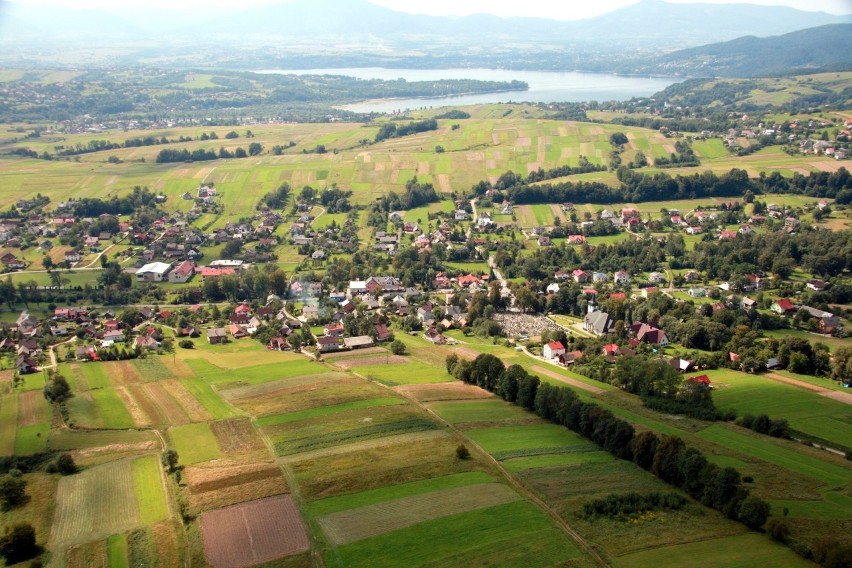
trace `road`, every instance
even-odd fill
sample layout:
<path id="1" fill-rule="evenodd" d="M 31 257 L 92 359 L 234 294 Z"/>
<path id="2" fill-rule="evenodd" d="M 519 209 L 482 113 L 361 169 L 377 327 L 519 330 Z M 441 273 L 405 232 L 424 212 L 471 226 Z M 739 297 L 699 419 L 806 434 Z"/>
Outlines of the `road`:
<path id="1" fill-rule="evenodd" d="M 501 282 L 501 298 L 508 299 L 508 306 L 513 306 L 515 301 L 514 295 L 508 286 L 508 284 L 500 272 L 496 267 L 493 257 L 489 255 L 488 264 L 495 277 Z"/>

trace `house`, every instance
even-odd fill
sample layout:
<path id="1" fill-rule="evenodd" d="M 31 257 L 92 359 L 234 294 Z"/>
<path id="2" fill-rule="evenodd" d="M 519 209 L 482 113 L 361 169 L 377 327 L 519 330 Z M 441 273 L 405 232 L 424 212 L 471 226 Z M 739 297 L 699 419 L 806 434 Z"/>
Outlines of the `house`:
<path id="1" fill-rule="evenodd" d="M 630 276 L 628 272 L 621 270 L 623 271 L 618 271 L 614 274 L 614 278 L 615 284 L 621 286 L 628 285 L 630 280 Z"/>
<path id="2" fill-rule="evenodd" d="M 554 272 L 554 279 L 562 281 L 567 280 L 571 278 L 571 275 L 567 272 L 563 270 L 558 270 Z"/>
<path id="3" fill-rule="evenodd" d="M 350 281 L 349 288 L 349 293 L 354 296 L 355 295 L 361 295 L 367 293 L 367 285 L 366 281 L 362 281 Z"/>
<path id="4" fill-rule="evenodd" d="M 692 367 L 692 362 L 678 357 L 673 357 L 669 362 L 670 365 L 677 370 L 682 373 L 688 372 Z"/>
<path id="5" fill-rule="evenodd" d="M 19 354 L 16 359 L 16 369 L 19 374 L 26 374 L 31 373 L 36 371 L 38 363 L 35 360 L 24 354 Z"/>
<path id="6" fill-rule="evenodd" d="M 819 320 L 819 327 L 820 331 L 824 334 L 832 334 L 843 327 L 839 317 L 832 315 L 823 315 Z"/>
<path id="7" fill-rule="evenodd" d="M 231 334 L 235 339 L 239 339 L 243 338 L 248 337 L 249 334 L 245 326 L 237 323 L 229 323 L 229 330 Z"/>
<path id="8" fill-rule="evenodd" d="M 571 245 L 580 245 L 585 244 L 587 238 L 583 235 L 576 234 L 574 235 L 569 235 L 567 239 L 567 243 Z"/>
<path id="9" fill-rule="evenodd" d="M 76 263 L 78 262 L 83 258 L 80 252 L 73 250 L 65 252 L 64 259 L 67 262 L 72 263 Z"/>
<path id="10" fill-rule="evenodd" d="M 494 226 L 495 224 L 490 214 L 486 212 L 480 212 L 477 222 L 478 227 L 482 228 L 486 228 Z"/>
<path id="11" fill-rule="evenodd" d="M 666 278 L 665 274 L 656 271 L 650 273 L 648 278 L 651 283 L 658 284 L 664 282 Z"/>
<path id="12" fill-rule="evenodd" d="M 459 209 L 460 210 L 455 210 L 454 215 L 454 220 L 461 221 L 467 220 L 468 219 L 468 215 L 466 211 Z"/>
<path id="13" fill-rule="evenodd" d="M 192 261 L 186 260 L 177 265 L 172 271 L 168 273 L 168 281 L 172 283 L 185 283 L 191 279 L 195 272 L 195 265 Z"/>
<path id="14" fill-rule="evenodd" d="M 698 226 L 691 226 L 686 229 L 687 233 L 691 235 L 696 235 L 701 234 L 703 230 L 702 227 Z"/>
<path id="15" fill-rule="evenodd" d="M 375 324 L 376 342 L 382 342 L 390 340 L 393 336 L 392 332 L 390 332 L 385 324 Z"/>
<path id="16" fill-rule="evenodd" d="M 587 314 L 584 318 L 584 330 L 588 331 L 600 336 L 608 334 L 613 332 L 615 323 L 608 313 L 599 311 L 595 311 Z"/>
<path id="17" fill-rule="evenodd" d="M 220 327 L 218 328 L 211 328 L 207 330 L 207 337 L 208 343 L 213 344 L 220 344 L 228 342 L 226 330 Z"/>
<path id="18" fill-rule="evenodd" d="M 430 327 L 424 334 L 424 338 L 434 344 L 439 345 L 443 345 L 447 343 L 447 338 L 440 333 L 436 327 Z"/>
<path id="19" fill-rule="evenodd" d="M 540 236 L 538 240 L 538 245 L 543 247 L 548 246 L 552 246 L 552 242 L 549 236 Z"/>
<path id="20" fill-rule="evenodd" d="M 825 282 L 821 280 L 813 279 L 806 284 L 808 289 L 815 291 L 823 291 L 825 288 Z"/>
<path id="21" fill-rule="evenodd" d="M 135 337 L 133 345 L 134 345 L 134 348 L 147 349 L 156 349 L 161 345 L 153 336 L 145 334 Z"/>
<path id="22" fill-rule="evenodd" d="M 124 334 L 121 330 L 114 330 L 106 331 L 103 335 L 103 341 L 110 341 L 114 343 L 121 343 L 125 341 Z"/>
<path id="23" fill-rule="evenodd" d="M 562 343 L 557 341 L 553 341 L 543 346 L 542 350 L 542 354 L 545 359 L 550 360 L 554 359 L 566 353 L 566 349 Z"/>
<path id="24" fill-rule="evenodd" d="M 664 331 L 657 328 L 646 323 L 636 322 L 630 328 L 631 333 L 634 335 L 636 342 L 645 342 L 652 345 L 666 346 L 670 343 Z"/>
<path id="25" fill-rule="evenodd" d="M 733 239 L 737 236 L 737 232 L 736 231 L 728 230 L 722 230 L 720 233 L 719 240 L 726 240 Z"/>
<path id="26" fill-rule="evenodd" d="M 554 294 L 558 293 L 560 289 L 559 284 L 555 283 L 550 283 L 546 288 L 546 293 L 549 294 Z"/>
<path id="27" fill-rule="evenodd" d="M 701 276 L 696 270 L 690 270 L 684 273 L 683 277 L 686 282 L 692 283 L 697 282 L 701 280 Z"/>
<path id="28" fill-rule="evenodd" d="M 575 269 L 572 273 L 573 279 L 574 277 L 575 282 L 580 283 L 587 283 L 590 277 L 588 273 L 581 269 Z"/>
<path id="29" fill-rule="evenodd" d="M 140 282 L 162 282 L 166 277 L 168 273 L 171 269 L 172 265 L 168 263 L 158 262 L 152 262 L 141 267 L 136 273 L 136 280 Z"/>
<path id="30" fill-rule="evenodd" d="M 609 279 L 607 274 L 603 272 L 594 272 L 592 276 L 593 282 L 598 283 L 603 283 L 608 282 Z"/>
<path id="31" fill-rule="evenodd" d="M 324 336 L 331 337 L 342 337 L 345 330 L 343 324 L 340 322 L 333 322 L 324 326 L 323 331 Z"/>
<path id="32" fill-rule="evenodd" d="M 711 385 L 711 381 L 707 374 L 703 375 L 688 377 L 684 380 L 690 381 L 704 385 L 709 387 Z"/>
<path id="33" fill-rule="evenodd" d="M 507 201 L 504 201 L 501 206 L 501 214 L 508 215 L 512 215 L 513 213 L 513 207 L 511 203 Z"/>
<path id="34" fill-rule="evenodd" d="M 771 305 L 770 309 L 774 312 L 780 315 L 788 314 L 795 311 L 796 309 L 795 305 L 786 298 L 782 298 Z"/>
<path id="35" fill-rule="evenodd" d="M 616 357 L 619 353 L 619 345 L 613 343 L 607 344 L 602 347 L 604 356 L 609 357 Z"/>
<path id="36" fill-rule="evenodd" d="M 324 336 L 317 339 L 317 345 L 321 353 L 336 351 L 342 349 L 344 344 L 342 338 L 338 337 L 332 337 Z"/>
<path id="37" fill-rule="evenodd" d="M 75 349 L 75 356 L 78 361 L 92 361 L 99 360 L 96 350 L 92 346 L 82 345 L 78 345 Z"/>
<path id="38" fill-rule="evenodd" d="M 706 297 L 707 293 L 706 289 L 702 287 L 698 287 L 694 288 L 689 288 L 688 293 L 691 297 L 698 298 L 702 298 Z"/>

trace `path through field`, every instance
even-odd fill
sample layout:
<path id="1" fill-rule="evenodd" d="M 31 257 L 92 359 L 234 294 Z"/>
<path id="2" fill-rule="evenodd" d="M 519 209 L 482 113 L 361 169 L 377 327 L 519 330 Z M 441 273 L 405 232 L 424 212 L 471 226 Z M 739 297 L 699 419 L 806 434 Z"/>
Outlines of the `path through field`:
<path id="1" fill-rule="evenodd" d="M 540 373 L 564 383 L 576 388 L 582 389 L 595 394 L 600 394 L 605 392 L 604 389 L 587 384 L 575 379 L 562 375 L 551 370 L 549 370 L 539 366 L 533 366 L 530 370 Z"/>
<path id="2" fill-rule="evenodd" d="M 774 381 L 783 383 L 814 392 L 820 395 L 848 405 L 852 405 L 852 394 L 829 389 L 800 380 L 774 373 L 766 373 L 764 377 Z"/>

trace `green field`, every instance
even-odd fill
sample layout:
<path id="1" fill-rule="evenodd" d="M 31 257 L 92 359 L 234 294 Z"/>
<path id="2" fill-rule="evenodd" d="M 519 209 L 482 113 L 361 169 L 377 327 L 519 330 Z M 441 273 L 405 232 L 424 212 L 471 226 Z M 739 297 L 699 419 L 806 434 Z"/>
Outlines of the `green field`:
<path id="1" fill-rule="evenodd" d="M 720 410 L 736 409 L 738 415 L 749 414 L 754 415 L 765 414 L 773 418 L 786 418 L 793 429 L 818 438 L 841 445 L 852 445 L 852 416 L 848 405 L 791 385 L 780 383 L 759 375 L 753 375 L 732 371 L 713 371 L 707 373 L 715 387 L 713 397 Z"/>
<path id="2" fill-rule="evenodd" d="M 130 428 L 134 426 L 133 419 L 121 399 L 112 388 L 104 388 L 90 391 L 102 420 L 104 428 L 113 428 L 117 429 Z"/>
<path id="3" fill-rule="evenodd" d="M 417 384 L 446 382 L 455 380 L 443 367 L 439 368 L 418 362 L 410 362 L 401 364 L 387 365 L 374 365 L 358 367 L 354 369 L 358 374 L 372 380 L 378 381 L 388 386 L 394 386 L 408 384 Z"/>
<path id="4" fill-rule="evenodd" d="M 198 423 L 179 426 L 174 426 L 169 431 L 169 435 L 172 441 L 174 448 L 178 453 L 180 464 L 190 464 L 215 459 L 221 456 L 221 452 L 217 440 L 207 423 Z"/>
<path id="5" fill-rule="evenodd" d="M 257 420 L 258 425 L 262 427 L 266 427 L 320 417 L 331 416 L 341 412 L 383 406 L 389 406 L 405 404 L 405 400 L 398 398 L 381 398 L 379 399 L 373 399 L 361 400 L 345 403 L 319 407 L 302 411 L 288 413 L 276 415 L 265 416 Z"/>
<path id="6" fill-rule="evenodd" d="M 158 457 L 154 455 L 150 455 L 134 460 L 132 468 L 133 482 L 139 513 L 139 521 L 144 525 L 150 525 L 165 519 L 169 516 L 169 512 L 165 497 L 161 475 L 161 466 Z"/>
<path id="7" fill-rule="evenodd" d="M 465 423 L 537 420 L 535 415 L 513 404 L 500 400 L 482 400 L 478 401 L 449 402 L 430 405 L 431 410 L 447 421 L 454 424 Z"/>
<path id="8" fill-rule="evenodd" d="M 468 436 L 498 460 L 549 454 L 594 451 L 598 450 L 597 446 L 563 427 L 553 424 L 542 424 L 496 428 L 469 429 L 465 432 Z"/>
<path id="9" fill-rule="evenodd" d="M 17 435 L 15 439 L 15 455 L 25 455 L 38 453 L 46 450 L 47 446 L 50 429 L 50 423 L 43 423 L 30 426 L 23 426 L 18 428 Z"/>
<path id="10" fill-rule="evenodd" d="M 810 457 L 785 446 L 783 442 L 764 436 L 736 432 L 728 427 L 717 424 L 709 427 L 696 434 L 701 438 L 721 445 L 747 456 L 752 456 L 781 467 L 796 472 L 820 481 L 832 487 L 848 485 L 849 481 L 852 476 L 852 468 L 844 467 Z"/>
<path id="11" fill-rule="evenodd" d="M 555 529 L 547 516 L 528 502 L 517 502 L 425 522 L 339 548 L 337 562 L 331 562 L 330 566 L 410 567 L 432 565 L 458 566 L 471 564 L 527 567 L 548 566 L 579 559 L 582 555 L 564 533 Z M 465 539 L 447 539 L 447 534 L 466 535 Z"/>

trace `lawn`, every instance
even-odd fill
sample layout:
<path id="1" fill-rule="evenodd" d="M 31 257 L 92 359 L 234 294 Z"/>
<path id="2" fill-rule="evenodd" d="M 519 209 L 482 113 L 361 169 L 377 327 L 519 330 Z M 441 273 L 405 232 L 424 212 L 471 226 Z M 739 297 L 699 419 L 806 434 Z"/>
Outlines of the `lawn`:
<path id="1" fill-rule="evenodd" d="M 173 446 L 179 456 L 180 463 L 188 465 L 221 457 L 221 452 L 214 434 L 207 423 L 197 423 L 171 427 L 169 431 L 169 435 Z"/>

